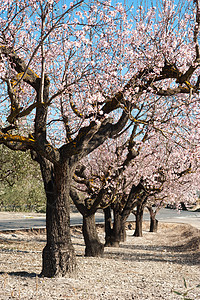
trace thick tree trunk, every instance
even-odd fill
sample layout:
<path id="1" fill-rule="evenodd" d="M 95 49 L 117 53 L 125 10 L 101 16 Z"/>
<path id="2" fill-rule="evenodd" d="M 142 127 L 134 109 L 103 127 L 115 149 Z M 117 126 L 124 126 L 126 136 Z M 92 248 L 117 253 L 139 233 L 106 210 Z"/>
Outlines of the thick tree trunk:
<path id="1" fill-rule="evenodd" d="M 105 246 L 108 247 L 119 247 L 120 242 L 122 242 L 126 240 L 126 233 L 125 226 L 125 222 L 122 221 L 122 218 L 118 209 L 119 208 L 113 208 L 114 216 L 114 220 L 113 227 L 112 229 L 112 224 L 111 211 L 110 207 L 109 207 L 104 210 L 105 218 L 105 226 L 106 238 L 105 236 L 106 241 Z"/>
<path id="2" fill-rule="evenodd" d="M 110 247 L 112 244 L 113 232 L 112 225 L 112 221 L 111 210 L 110 206 L 109 206 L 104 209 L 104 214 L 105 230 L 105 247 Z"/>
<path id="3" fill-rule="evenodd" d="M 64 164 L 61 166 L 54 166 L 54 171 L 50 179 L 50 170 L 47 168 L 45 171 L 45 165 L 42 165 L 41 168 L 43 175 L 43 180 L 45 177 L 45 187 L 47 198 L 46 223 L 47 237 L 47 243 L 43 251 L 43 257 L 42 270 L 41 275 L 47 277 L 64 276 L 68 272 L 70 272 L 74 270 L 76 266 L 76 262 L 75 253 L 71 240 L 70 229 L 70 218 L 69 193 L 71 177 L 70 172 L 69 165 Z"/>
<path id="4" fill-rule="evenodd" d="M 148 208 L 150 215 L 150 232 L 157 232 L 158 228 L 158 220 L 156 218 L 156 213 L 157 211 L 154 212 L 152 207 L 150 205 Z"/>
<path id="5" fill-rule="evenodd" d="M 157 232 L 158 228 L 158 221 L 155 217 L 154 215 L 154 217 L 150 217 L 150 232 Z"/>
<path id="6" fill-rule="evenodd" d="M 125 222 L 121 221 L 121 225 L 120 236 L 120 242 L 125 242 L 127 237 L 126 233 Z"/>
<path id="7" fill-rule="evenodd" d="M 102 256 L 104 252 L 104 245 L 100 242 L 97 231 L 96 226 L 95 219 L 95 215 L 94 214 L 87 216 L 83 216 L 83 225 L 82 229 L 85 243 L 86 248 L 85 249 L 85 256 L 90 256 L 95 257 Z"/>
<path id="8" fill-rule="evenodd" d="M 113 231 L 115 239 L 115 242 L 120 243 L 120 242 L 124 242 L 126 239 L 126 235 L 125 224 L 126 223 L 122 222 L 122 217 L 121 217 L 119 209 L 117 208 L 115 209 L 114 207 L 114 218 Z"/>
<path id="9" fill-rule="evenodd" d="M 136 218 L 136 220 L 135 231 L 133 235 L 136 237 L 142 237 L 142 229 L 143 215 L 144 209 L 142 205 L 138 204 L 137 206 L 137 210 L 135 214 Z"/>

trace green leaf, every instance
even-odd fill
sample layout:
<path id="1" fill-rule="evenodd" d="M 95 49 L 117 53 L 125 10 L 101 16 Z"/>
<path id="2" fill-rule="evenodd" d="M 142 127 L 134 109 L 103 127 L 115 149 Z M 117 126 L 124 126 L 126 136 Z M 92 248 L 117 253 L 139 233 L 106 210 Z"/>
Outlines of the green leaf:
<path id="1" fill-rule="evenodd" d="M 187 289 L 187 284 L 185 278 L 183 278 L 184 282 L 185 289 L 186 287 Z"/>
<path id="2" fill-rule="evenodd" d="M 181 292 L 173 291 L 174 293 L 178 295 L 182 295 L 182 293 Z"/>

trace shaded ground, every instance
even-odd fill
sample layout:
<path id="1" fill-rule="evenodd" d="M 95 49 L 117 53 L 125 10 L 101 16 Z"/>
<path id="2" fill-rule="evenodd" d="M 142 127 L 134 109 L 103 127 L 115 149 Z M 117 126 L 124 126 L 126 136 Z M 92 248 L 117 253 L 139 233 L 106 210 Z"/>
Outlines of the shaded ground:
<path id="1" fill-rule="evenodd" d="M 59 299 L 109 299 L 136 299 L 140 300 L 147 299 L 183 299 L 172 291 L 185 292 L 183 277 L 191 289 L 189 295 L 191 299 L 200 300 L 200 288 L 195 287 L 200 283 L 200 232 L 195 228 L 189 225 L 172 224 L 160 223 L 159 229 L 159 233 L 148 233 L 149 224 L 145 223 L 144 230 L 144 234 L 142 238 L 133 237 L 133 230 L 127 230 L 127 241 L 118 248 L 106 248 L 104 258 L 84 258 L 84 241 L 79 227 L 72 229 L 72 238 L 76 250 L 78 267 L 77 272 L 63 278 L 50 279 L 37 277 L 41 270 L 41 251 L 45 244 L 45 235 L 31 232 L 0 233 L 0 299 L 4 300 L 11 299 L 41 299 L 41 296 L 44 300 Z M 104 240 L 103 229 L 99 227 L 99 234 L 102 240 Z"/>

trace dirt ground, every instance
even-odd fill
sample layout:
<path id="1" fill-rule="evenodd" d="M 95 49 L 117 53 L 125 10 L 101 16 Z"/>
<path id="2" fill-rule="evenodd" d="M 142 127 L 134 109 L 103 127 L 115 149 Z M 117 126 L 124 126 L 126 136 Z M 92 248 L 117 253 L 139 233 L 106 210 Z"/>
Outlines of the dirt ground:
<path id="1" fill-rule="evenodd" d="M 149 233 L 149 223 L 144 223 L 143 237 L 138 238 L 133 236 L 133 230 L 127 230 L 127 241 L 121 244 L 119 248 L 105 248 L 105 253 L 103 258 L 89 258 L 84 257 L 84 242 L 80 227 L 76 227 L 72 228 L 72 238 L 77 256 L 77 271 L 62 278 L 43 278 L 39 277 L 42 259 L 41 252 L 45 244 L 45 233 L 20 231 L 14 232 L 0 233 L 0 300 L 14 299 L 35 300 L 40 299 L 47 300 L 56 299 L 60 300 L 69 299 L 107 299 L 136 299 L 140 300 L 173 299 L 183 299 L 183 297 L 175 293 L 187 293 L 188 298 L 196 300 L 200 300 L 200 259 L 200 231 L 192 226 L 183 224 L 159 223 L 159 228 L 158 233 Z M 104 242 L 104 235 L 103 228 L 98 228 L 100 239 Z M 184 279 L 187 286 L 184 286 Z"/>

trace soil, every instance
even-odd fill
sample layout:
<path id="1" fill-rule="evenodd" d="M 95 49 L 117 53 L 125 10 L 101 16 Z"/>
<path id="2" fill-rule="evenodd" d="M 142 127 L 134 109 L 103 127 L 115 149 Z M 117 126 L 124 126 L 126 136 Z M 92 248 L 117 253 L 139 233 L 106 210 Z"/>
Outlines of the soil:
<path id="1" fill-rule="evenodd" d="M 134 223 L 129 224 L 129 229 L 127 231 L 127 241 L 122 243 L 119 248 L 105 248 L 105 252 L 104 257 L 98 258 L 88 257 L 84 257 L 84 242 L 80 227 L 73 227 L 71 231 L 73 243 L 77 254 L 77 269 L 75 273 L 69 274 L 62 278 L 42 278 L 39 276 L 41 269 L 42 258 L 41 253 L 45 243 L 45 233 L 36 231 L 32 232 L 21 231 L 0 233 L 0 300 L 12 299 L 35 300 L 40 299 L 44 300 L 85 299 L 89 300 L 102 299 L 108 300 L 113 299 L 163 300 L 184 299 L 180 294 L 188 292 L 185 297 L 196 300 L 200 300 L 200 265 L 200 231 L 192 226 L 183 224 L 159 223 L 159 228 L 158 233 L 149 233 L 149 225 L 146 221 L 144 224 L 143 237 L 133 237 Z M 99 236 L 104 243 L 104 232 L 102 227 L 98 227 Z"/>

